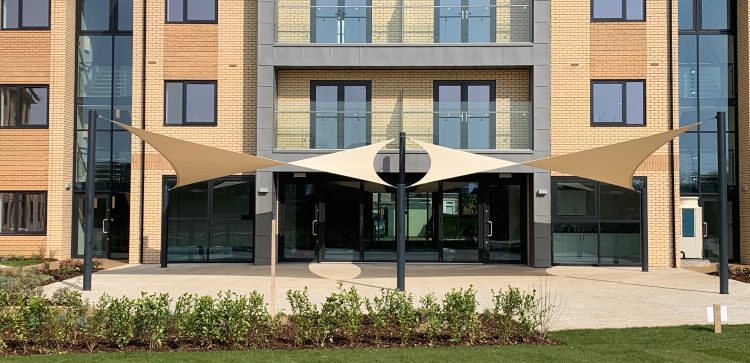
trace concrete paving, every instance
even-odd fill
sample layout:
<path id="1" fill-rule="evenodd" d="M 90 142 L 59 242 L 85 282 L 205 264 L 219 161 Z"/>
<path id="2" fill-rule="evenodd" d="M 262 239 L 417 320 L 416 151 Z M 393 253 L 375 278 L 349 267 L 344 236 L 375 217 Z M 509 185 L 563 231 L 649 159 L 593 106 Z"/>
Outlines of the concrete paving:
<path id="1" fill-rule="evenodd" d="M 655 269 L 645 274 L 638 268 L 560 266 L 544 269 L 513 265 L 440 264 L 407 264 L 406 289 L 416 297 L 430 293 L 441 295 L 453 288 L 473 286 L 477 289 L 480 309 L 491 307 L 491 289 L 498 290 L 510 285 L 525 289 L 545 289 L 564 303 L 559 319 L 552 329 L 595 328 L 608 328 L 694 324 L 706 324 L 706 307 L 718 302 L 728 306 L 730 324 L 750 324 L 750 284 L 730 280 L 730 295 L 718 295 L 719 282 L 717 277 L 682 269 Z M 96 273 L 93 277 L 93 290 L 83 295 L 92 300 L 102 295 L 138 297 L 143 292 L 167 292 L 174 298 L 184 293 L 211 294 L 228 290 L 243 294 L 257 289 L 270 300 L 271 290 L 270 267 L 243 264 L 174 264 L 163 270 L 156 265 L 124 265 Z M 395 263 L 351 263 L 293 264 L 277 264 L 276 295 L 278 309 L 290 311 L 284 296 L 287 290 L 308 287 L 312 299 L 319 303 L 342 281 L 346 287 L 354 285 L 364 296 L 374 296 L 380 289 L 395 288 Z M 80 288 L 83 279 L 80 277 L 50 285 L 45 288 L 47 295 L 64 286 Z"/>

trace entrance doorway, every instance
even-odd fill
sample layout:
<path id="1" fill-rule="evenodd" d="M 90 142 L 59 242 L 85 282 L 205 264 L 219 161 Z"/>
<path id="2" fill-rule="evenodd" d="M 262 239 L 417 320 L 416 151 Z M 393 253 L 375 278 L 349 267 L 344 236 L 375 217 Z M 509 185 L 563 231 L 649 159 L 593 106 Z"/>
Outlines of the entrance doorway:
<path id="1" fill-rule="evenodd" d="M 701 198 L 700 205 L 702 207 L 703 225 L 703 258 L 715 261 L 719 259 L 719 214 L 720 210 L 719 206 L 719 202 L 717 198 Z M 728 256 L 728 260 L 734 260 L 734 230 L 733 203 L 730 199 L 727 204 L 728 217 L 729 225 L 727 229 L 729 243 Z"/>
<path id="2" fill-rule="evenodd" d="M 406 204 L 406 261 L 489 263 L 522 263 L 526 260 L 527 196 L 527 176 L 522 174 L 500 179 L 497 174 L 477 175 L 472 178 L 435 183 L 408 190 Z M 325 174 L 299 174 L 295 177 L 287 174 L 281 176 L 280 195 L 281 201 L 279 239 L 281 261 L 396 261 L 396 200 L 394 191 L 381 186 L 353 180 L 345 180 Z"/>
<path id="3" fill-rule="evenodd" d="M 127 193 L 115 193 L 113 194 L 95 194 L 94 201 L 93 250 L 93 257 L 116 259 L 128 259 L 129 245 L 129 222 L 130 216 L 129 199 Z M 86 195 L 74 195 L 74 212 L 75 240 L 73 256 L 80 257 L 84 254 L 86 224 Z"/>

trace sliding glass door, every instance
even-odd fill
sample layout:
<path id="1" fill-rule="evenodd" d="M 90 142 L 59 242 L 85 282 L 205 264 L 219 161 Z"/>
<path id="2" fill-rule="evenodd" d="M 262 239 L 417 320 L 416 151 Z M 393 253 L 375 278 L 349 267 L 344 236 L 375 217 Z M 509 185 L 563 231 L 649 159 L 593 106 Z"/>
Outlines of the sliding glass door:
<path id="1" fill-rule="evenodd" d="M 495 99 L 495 81 L 434 81 L 434 143 L 442 146 L 459 149 L 492 149 L 496 148 Z"/>

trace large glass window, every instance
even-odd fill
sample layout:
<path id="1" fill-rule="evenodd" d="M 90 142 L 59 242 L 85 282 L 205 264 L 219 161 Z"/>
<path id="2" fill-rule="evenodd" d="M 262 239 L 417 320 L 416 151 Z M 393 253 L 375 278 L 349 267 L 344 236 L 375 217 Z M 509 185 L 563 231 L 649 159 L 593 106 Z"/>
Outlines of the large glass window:
<path id="1" fill-rule="evenodd" d="M 12 127 L 16 128 L 21 127 L 48 127 L 48 90 L 47 86 L 0 86 L 0 127 Z"/>
<path id="2" fill-rule="evenodd" d="M 311 43 L 371 43 L 371 0 L 312 0 L 311 3 Z"/>
<path id="3" fill-rule="evenodd" d="M 553 261 L 557 264 L 616 265 L 636 265 L 640 263 L 641 231 L 641 198 L 640 193 L 607 184 L 576 178 L 553 178 L 553 193 L 554 212 L 553 217 Z M 635 190 L 642 190 L 645 186 L 645 179 L 637 177 L 634 181 Z"/>
<path id="4" fill-rule="evenodd" d="M 167 81 L 165 84 L 165 125 L 216 125 L 216 107 L 217 103 L 216 92 L 216 82 L 206 81 Z"/>
<path id="5" fill-rule="evenodd" d="M 496 148 L 495 97 L 495 81 L 434 81 L 434 130 L 433 142 L 438 145 L 460 149 L 492 149 Z"/>
<path id="6" fill-rule="evenodd" d="M 45 234 L 46 230 L 47 196 L 46 192 L 0 192 L 0 234 Z"/>
<path id="7" fill-rule="evenodd" d="M 621 125 L 634 126 L 643 126 L 646 122 L 645 91 L 645 81 L 592 81 L 591 100 L 591 121 L 592 125 L 598 125 L 617 126 Z"/>
<path id="8" fill-rule="evenodd" d="M 2 0 L 2 6 L 0 13 L 2 13 L 2 29 L 49 29 L 50 23 L 50 0 Z"/>
<path id="9" fill-rule="evenodd" d="M 312 149 L 345 149 L 359 147 L 370 143 L 371 137 L 371 117 L 370 113 L 371 85 L 370 81 L 313 81 L 311 85 L 311 124 L 310 141 Z"/>
<path id="10" fill-rule="evenodd" d="M 592 0 L 592 19 L 596 20 L 615 21 L 645 21 L 645 0 Z"/>
<path id="11" fill-rule="evenodd" d="M 166 18 L 167 22 L 184 23 L 213 23 L 217 21 L 217 0 L 167 0 Z"/>
<path id="12" fill-rule="evenodd" d="M 252 179 L 231 177 L 185 186 L 169 191 L 166 219 L 165 223 L 169 262 L 249 262 L 253 261 L 254 235 L 254 220 L 253 205 L 254 185 Z M 166 183 L 169 188 L 175 184 L 175 179 L 168 179 Z"/>
<path id="13" fill-rule="evenodd" d="M 495 0 L 435 0 L 435 36 L 434 38 L 436 43 L 486 43 L 495 42 L 496 34 L 496 23 L 495 19 L 496 13 Z"/>

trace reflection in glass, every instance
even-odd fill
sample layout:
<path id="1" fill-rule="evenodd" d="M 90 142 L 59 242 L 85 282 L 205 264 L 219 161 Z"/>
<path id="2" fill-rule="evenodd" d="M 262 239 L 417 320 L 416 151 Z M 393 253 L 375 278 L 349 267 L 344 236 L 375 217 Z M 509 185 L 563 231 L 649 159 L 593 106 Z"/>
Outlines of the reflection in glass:
<path id="1" fill-rule="evenodd" d="M 15 230 L 15 217 L 16 213 L 15 210 L 17 207 L 17 199 L 14 193 L 0 193 L 0 233 L 13 233 Z"/>
<path id="2" fill-rule="evenodd" d="M 598 19 L 619 19 L 623 18 L 622 9 L 623 11 L 622 1 L 626 0 L 593 0 L 592 7 L 593 5 L 593 18 Z"/>
<path id="3" fill-rule="evenodd" d="M 170 219 L 179 218 L 208 218 L 208 193 L 209 191 L 207 182 L 202 182 L 175 189 L 169 190 L 168 211 L 168 216 Z"/>
<path id="4" fill-rule="evenodd" d="M 598 245 L 598 223 L 553 223 L 553 253 L 555 263 L 566 264 L 597 264 L 599 252 Z"/>
<path id="5" fill-rule="evenodd" d="M 697 36 L 691 35 L 679 35 L 679 94 L 680 126 L 685 126 L 699 121 L 697 111 L 698 70 L 697 57 Z M 682 8 L 680 8 L 680 16 L 682 16 Z"/>
<path id="6" fill-rule="evenodd" d="M 416 192 L 407 193 L 406 240 L 406 259 L 410 261 L 434 261 L 438 260 L 438 251 L 435 239 L 433 237 L 433 206 L 432 193 Z"/>
<path id="7" fill-rule="evenodd" d="M 132 31 L 132 27 L 133 7 L 132 0 L 117 0 L 118 16 L 118 31 Z"/>
<path id="8" fill-rule="evenodd" d="M 355 182 L 326 182 L 325 187 L 325 194 L 324 239 L 325 246 L 324 255 L 326 261 L 359 261 L 359 242 L 360 211 L 359 207 L 360 193 L 360 182 Z"/>
<path id="9" fill-rule="evenodd" d="M 216 19 L 216 0 L 186 0 L 187 14 L 187 20 L 192 21 L 212 21 Z"/>
<path id="10" fill-rule="evenodd" d="M 370 15 L 371 11 L 366 0 L 317 0 L 313 2 L 312 9 L 314 20 L 312 32 L 312 43 L 369 43 L 369 29 Z"/>
<path id="11" fill-rule="evenodd" d="M 495 25 L 492 18 L 496 8 L 491 4 L 495 1 L 487 0 L 475 0 L 467 1 L 468 5 L 465 9 L 465 19 L 467 31 L 467 43 L 486 43 L 494 41 L 493 39 Z"/>
<path id="12" fill-rule="evenodd" d="M 700 133 L 700 191 L 703 193 L 718 193 L 718 160 L 717 137 L 716 133 Z"/>
<path id="13" fill-rule="evenodd" d="M 7 29 L 15 29 L 19 27 L 19 20 L 18 16 L 19 12 L 19 0 L 3 0 L 2 3 L 2 11 L 0 11 L 2 14 L 2 28 Z"/>
<path id="14" fill-rule="evenodd" d="M 593 86 L 593 122 L 598 123 L 621 123 L 623 119 L 623 85 L 620 83 L 595 83 Z"/>
<path id="15" fill-rule="evenodd" d="M 210 245 L 208 251 L 208 260 L 214 262 L 228 262 L 251 261 L 253 258 L 253 243 L 254 239 L 253 220 L 219 219 L 215 219 L 210 222 L 211 235 L 210 238 Z"/>
<path id="16" fill-rule="evenodd" d="M 251 183 L 246 180 L 221 180 L 213 182 L 213 215 L 251 215 L 251 197 L 253 192 Z"/>
<path id="17" fill-rule="evenodd" d="M 48 27 L 50 23 L 50 0 L 22 0 L 22 17 L 21 22 L 24 27 Z"/>
<path id="18" fill-rule="evenodd" d="M 318 232 L 312 230 L 314 221 L 317 220 L 317 205 L 315 185 L 299 182 L 294 183 L 288 183 L 283 186 L 283 226 L 282 230 L 283 240 L 283 256 L 287 259 L 312 259 L 315 255 L 316 239 L 312 234 Z"/>
<path id="19" fill-rule="evenodd" d="M 600 238 L 600 264 L 623 265 L 636 265 L 641 262 L 640 251 L 641 242 L 640 227 L 640 222 L 634 223 L 601 223 Z"/>
<path id="20" fill-rule="evenodd" d="M 80 6 L 81 10 L 80 24 L 81 30 L 90 31 L 102 31 L 109 30 L 110 26 L 109 24 L 110 16 L 110 1 L 106 0 L 83 0 Z"/>
<path id="21" fill-rule="evenodd" d="M 365 216 L 365 233 L 364 256 L 365 261 L 396 261 L 396 214 L 395 193 L 372 192 L 371 194 L 372 206 L 368 220 L 368 215 Z"/>
<path id="22" fill-rule="evenodd" d="M 105 257 L 106 252 L 105 245 L 106 236 L 103 232 L 103 224 L 106 218 L 107 201 L 107 197 L 96 196 L 94 199 L 94 213 L 93 240 L 93 255 L 97 257 Z M 74 209 L 75 246 L 75 254 L 81 257 L 84 253 L 86 224 L 86 200 L 85 195 L 76 195 Z"/>
<path id="23" fill-rule="evenodd" d="M 728 0 L 701 0 L 701 28 L 705 30 L 709 29 L 714 30 L 725 29 L 729 29 L 729 16 L 730 14 L 728 4 Z M 680 7 L 680 12 L 683 10 Z M 682 2 L 680 4 L 681 7 Z"/>
<path id="24" fill-rule="evenodd" d="M 477 252 L 479 235 L 478 226 L 478 183 L 473 182 L 467 183 L 452 183 L 446 182 L 443 187 L 444 191 L 442 196 L 443 230 L 443 260 L 469 262 L 478 260 L 479 256 Z"/>
<path id="25" fill-rule="evenodd" d="M 166 90 L 165 119 L 167 124 L 182 124 L 183 120 L 183 86 L 181 82 L 167 82 L 165 85 Z"/>
<path id="26" fill-rule="evenodd" d="M 185 83 L 185 123 L 216 123 L 216 85 L 212 83 Z"/>
<path id="27" fill-rule="evenodd" d="M 437 6 L 438 18 L 436 24 L 436 35 L 435 39 L 437 43 L 462 43 L 462 29 L 464 9 L 462 7 L 462 0 L 439 0 Z"/>
<path id="28" fill-rule="evenodd" d="M 209 237 L 209 224 L 208 220 L 169 220 L 167 224 L 167 232 L 168 262 L 206 262 L 208 259 Z"/>
<path id="29" fill-rule="evenodd" d="M 502 185 L 498 186 L 490 186 L 489 191 L 489 216 L 488 220 L 492 223 L 488 233 L 489 259 L 493 261 L 516 262 L 521 262 L 522 258 L 523 239 L 521 225 L 525 222 L 522 218 L 522 198 L 520 185 Z"/>
<path id="30" fill-rule="evenodd" d="M 694 27 L 694 0 L 679 0 L 679 30 L 692 30 Z M 680 62 L 682 57 L 680 54 Z M 680 44 L 682 41 L 680 38 Z"/>
<path id="31" fill-rule="evenodd" d="M 556 183 L 555 199 L 556 209 L 556 216 L 594 216 L 594 207 L 595 187 L 594 182 L 584 181 L 574 181 L 572 182 L 560 182 Z"/>
<path id="32" fill-rule="evenodd" d="M 625 221 L 629 220 L 636 221 L 640 221 L 640 194 L 634 191 L 607 184 L 599 184 L 600 211 L 600 217 L 604 220 L 614 220 Z"/>

